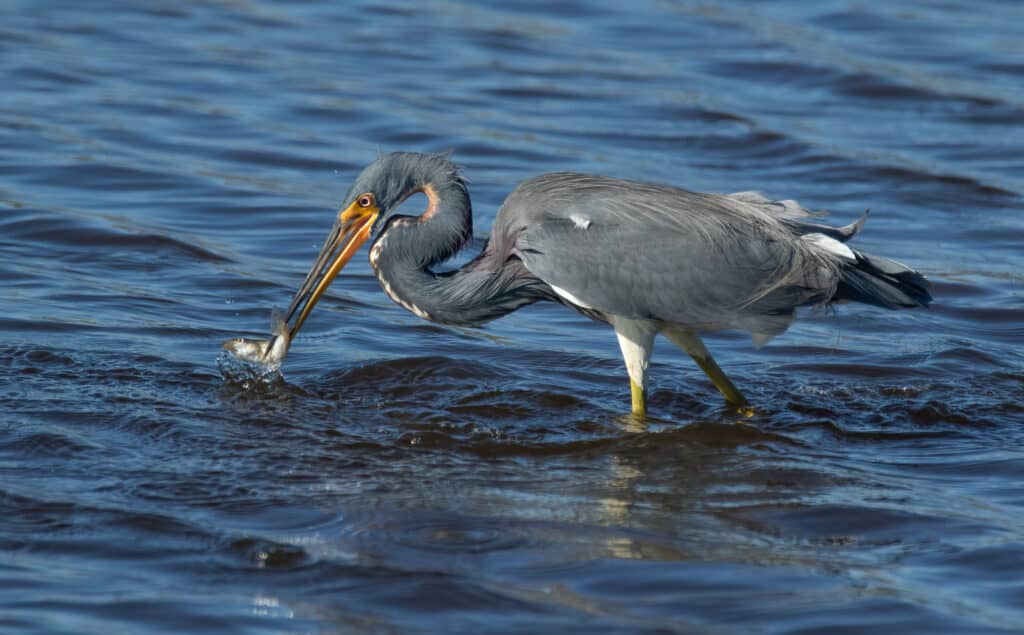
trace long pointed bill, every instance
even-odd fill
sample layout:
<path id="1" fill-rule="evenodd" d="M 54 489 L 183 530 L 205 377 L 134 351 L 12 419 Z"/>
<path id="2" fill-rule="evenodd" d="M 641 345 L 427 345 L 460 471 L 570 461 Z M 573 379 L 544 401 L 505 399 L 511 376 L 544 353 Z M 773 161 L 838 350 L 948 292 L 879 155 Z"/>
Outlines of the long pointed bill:
<path id="1" fill-rule="evenodd" d="M 341 212 L 325 243 L 297 293 L 292 300 L 285 317 L 286 323 L 291 321 L 297 310 L 298 315 L 291 327 L 289 335 L 292 339 L 302 326 L 308 315 L 330 284 L 368 238 L 380 210 L 375 205 L 361 207 L 354 203 Z"/>

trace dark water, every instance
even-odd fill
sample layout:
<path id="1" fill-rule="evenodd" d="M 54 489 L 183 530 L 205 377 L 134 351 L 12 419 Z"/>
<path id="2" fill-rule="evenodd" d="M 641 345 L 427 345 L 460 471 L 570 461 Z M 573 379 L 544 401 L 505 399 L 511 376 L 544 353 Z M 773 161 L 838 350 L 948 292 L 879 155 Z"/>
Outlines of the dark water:
<path id="1" fill-rule="evenodd" d="M 773 3 L 589 2 L 289 3 L 5 3 L 0 10 L 0 556 L 0 631 L 14 633 L 309 632 L 1017 632 L 1024 628 L 1024 10 L 1019 2 L 792 2 Z M 502 198 L 518 181 L 546 170 L 569 169 L 724 191 L 754 189 L 832 211 L 836 223 L 873 210 L 859 246 L 914 264 L 935 280 L 936 305 L 928 311 L 893 313 L 856 305 L 806 316 L 761 352 L 736 333 L 709 338 L 709 347 L 761 411 L 738 423 L 690 360 L 663 341 L 655 355 L 651 420 L 645 429 L 629 419 L 627 381 L 612 332 L 557 306 L 534 306 L 479 331 L 434 327 L 389 302 L 361 254 L 313 314 L 286 363 L 285 382 L 256 391 L 223 381 L 214 362 L 222 338 L 267 331 L 270 308 L 286 304 L 321 243 L 350 180 L 380 150 L 453 150 L 470 178 L 482 238 Z"/>

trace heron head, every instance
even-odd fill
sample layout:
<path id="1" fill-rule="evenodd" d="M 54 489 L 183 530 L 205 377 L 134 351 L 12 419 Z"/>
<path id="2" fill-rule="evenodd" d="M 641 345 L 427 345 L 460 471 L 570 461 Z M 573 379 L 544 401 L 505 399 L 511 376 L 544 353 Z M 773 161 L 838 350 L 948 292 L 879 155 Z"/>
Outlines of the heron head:
<path id="1" fill-rule="evenodd" d="M 351 185 L 339 214 L 339 221 L 354 217 L 364 211 L 376 213 L 370 235 L 375 236 L 381 233 L 403 202 L 416 193 L 425 193 L 432 207 L 435 203 L 438 190 L 454 187 L 465 191 L 464 183 L 456 165 L 444 154 L 432 154 L 405 152 L 396 152 L 382 155 L 364 169 Z"/>
<path id="2" fill-rule="evenodd" d="M 298 313 L 291 327 L 290 336 L 294 337 L 311 310 L 337 275 L 367 240 L 384 232 L 402 202 L 417 192 L 425 192 L 431 205 L 425 215 L 429 215 L 437 203 L 437 189 L 453 182 L 464 188 L 455 165 L 444 155 L 400 152 L 385 154 L 366 167 L 355 180 L 345 197 L 326 241 L 286 313 L 286 321 L 290 322 L 293 316 Z"/>

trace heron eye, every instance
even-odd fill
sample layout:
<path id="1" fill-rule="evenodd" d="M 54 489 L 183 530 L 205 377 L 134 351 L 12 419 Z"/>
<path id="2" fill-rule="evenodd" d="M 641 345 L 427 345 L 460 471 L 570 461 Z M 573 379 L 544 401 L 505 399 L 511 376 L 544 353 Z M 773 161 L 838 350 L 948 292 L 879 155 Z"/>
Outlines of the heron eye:
<path id="1" fill-rule="evenodd" d="M 364 208 L 369 207 L 373 204 L 373 196 L 369 194 L 364 194 L 358 198 L 357 202 L 359 206 Z"/>

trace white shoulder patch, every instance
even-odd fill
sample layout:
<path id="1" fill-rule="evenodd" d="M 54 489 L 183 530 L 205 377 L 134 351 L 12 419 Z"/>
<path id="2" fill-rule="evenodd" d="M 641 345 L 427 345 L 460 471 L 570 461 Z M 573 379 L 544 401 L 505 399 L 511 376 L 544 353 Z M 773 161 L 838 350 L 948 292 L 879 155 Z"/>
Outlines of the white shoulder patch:
<path id="1" fill-rule="evenodd" d="M 588 229 L 591 224 L 591 220 L 582 216 L 576 214 L 572 214 L 568 217 L 574 224 L 578 228 L 585 230 Z"/>
<path id="2" fill-rule="evenodd" d="M 857 260 L 853 251 L 843 243 L 826 235 L 818 233 L 810 233 L 802 236 L 802 239 L 807 241 L 828 252 L 850 260 Z"/>
<path id="3" fill-rule="evenodd" d="M 589 306 L 570 292 L 552 284 L 551 283 L 550 287 L 561 297 L 573 304 L 592 311 L 594 308 Z"/>

